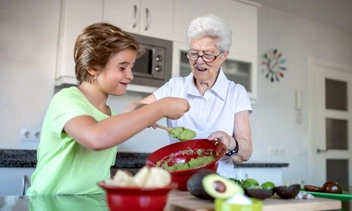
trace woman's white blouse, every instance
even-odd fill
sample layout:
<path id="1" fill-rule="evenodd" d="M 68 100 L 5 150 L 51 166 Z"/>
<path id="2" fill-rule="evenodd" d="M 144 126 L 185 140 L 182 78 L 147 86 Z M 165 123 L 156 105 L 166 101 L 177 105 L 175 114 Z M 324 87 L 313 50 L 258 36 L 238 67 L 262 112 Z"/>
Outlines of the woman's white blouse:
<path id="1" fill-rule="evenodd" d="M 178 97 L 187 99 L 190 105 L 190 110 L 177 120 L 167 119 L 167 123 L 168 127 L 173 127 L 182 126 L 194 130 L 197 135 L 194 139 L 202 138 L 205 139 L 212 133 L 218 131 L 223 131 L 233 136 L 234 132 L 234 115 L 238 112 L 246 110 L 250 111 L 252 114 L 252 107 L 247 93 L 244 87 L 240 84 L 236 84 L 232 81 L 228 80 L 221 68 L 216 82 L 213 87 L 205 92 L 204 96 L 202 96 L 194 85 L 192 72 L 186 77 L 176 77 L 171 79 L 156 91 L 153 93 L 158 100 L 167 97 Z M 233 163 L 231 157 L 224 156 L 219 163 L 218 172 L 219 174 L 228 178 L 232 177 L 236 177 Z M 172 143 L 180 141 L 169 136 L 171 144 Z"/>

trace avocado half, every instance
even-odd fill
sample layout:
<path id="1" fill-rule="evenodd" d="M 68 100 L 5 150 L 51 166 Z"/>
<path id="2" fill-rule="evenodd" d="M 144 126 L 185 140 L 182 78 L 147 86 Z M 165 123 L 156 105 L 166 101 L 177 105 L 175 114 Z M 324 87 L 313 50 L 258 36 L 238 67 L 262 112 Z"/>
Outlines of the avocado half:
<path id="1" fill-rule="evenodd" d="M 300 184 L 291 184 L 293 185 L 283 186 L 279 186 L 274 188 L 274 191 L 280 198 L 285 199 L 291 199 L 296 197 L 300 190 Z"/>
<path id="2" fill-rule="evenodd" d="M 226 199 L 231 197 L 236 194 L 241 193 L 239 194 L 244 194 L 244 192 L 243 188 L 239 185 L 226 178 L 223 177 L 217 174 L 212 174 L 205 176 L 202 181 L 202 186 L 203 184 L 204 189 L 211 197 L 219 199 Z"/>
<path id="3" fill-rule="evenodd" d="M 255 186 L 245 189 L 245 195 L 247 195 L 249 197 L 255 198 L 263 200 L 267 198 L 271 198 L 274 193 L 274 189 L 264 189 L 260 186 Z"/>
<path id="4" fill-rule="evenodd" d="M 204 189 L 202 183 L 203 178 L 208 175 L 213 174 L 218 174 L 214 171 L 209 169 L 202 169 L 193 174 L 188 180 L 187 183 L 187 189 L 190 193 L 198 198 L 202 199 L 213 200 L 214 198 L 207 193 Z"/>
<path id="5" fill-rule="evenodd" d="M 201 199 L 213 200 L 217 198 L 218 199 L 225 199 L 229 198 L 238 193 L 244 194 L 243 188 L 239 185 L 226 178 L 221 176 L 214 171 L 208 169 L 204 169 L 197 172 L 193 175 L 190 178 L 187 182 L 187 188 L 190 193 L 195 196 Z"/>
<path id="6" fill-rule="evenodd" d="M 234 195 L 239 193 L 244 195 L 244 191 L 242 187 L 228 179 L 217 174 L 211 174 L 204 177 L 202 183 L 205 191 L 212 197 L 218 199 L 225 199 L 229 198 Z"/>

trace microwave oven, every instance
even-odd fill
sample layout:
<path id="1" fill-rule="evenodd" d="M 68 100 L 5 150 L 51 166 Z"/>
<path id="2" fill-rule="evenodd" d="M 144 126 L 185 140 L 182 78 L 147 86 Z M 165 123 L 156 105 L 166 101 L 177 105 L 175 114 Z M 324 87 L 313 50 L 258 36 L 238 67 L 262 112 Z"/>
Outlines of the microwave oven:
<path id="1" fill-rule="evenodd" d="M 136 59 L 133 70 L 134 79 L 129 83 L 132 84 L 141 85 L 143 86 L 160 87 L 171 78 L 172 66 L 172 51 L 173 45 L 172 41 L 166 40 L 130 33 L 145 49 L 145 53 L 141 57 Z"/>

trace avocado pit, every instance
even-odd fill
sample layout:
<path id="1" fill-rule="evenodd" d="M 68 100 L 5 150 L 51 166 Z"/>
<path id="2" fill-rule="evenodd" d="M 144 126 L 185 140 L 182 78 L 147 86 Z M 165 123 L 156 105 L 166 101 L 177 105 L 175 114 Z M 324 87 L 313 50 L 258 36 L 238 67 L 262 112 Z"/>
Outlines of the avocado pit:
<path id="1" fill-rule="evenodd" d="M 215 181 L 214 184 L 214 188 L 217 192 L 222 193 L 226 191 L 226 186 L 223 182 L 219 181 Z"/>

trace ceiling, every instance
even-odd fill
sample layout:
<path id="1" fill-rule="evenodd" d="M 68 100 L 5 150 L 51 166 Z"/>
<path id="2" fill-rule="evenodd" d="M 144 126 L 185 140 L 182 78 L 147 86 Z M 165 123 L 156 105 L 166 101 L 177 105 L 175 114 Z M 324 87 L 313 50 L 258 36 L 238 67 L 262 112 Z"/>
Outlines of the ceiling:
<path id="1" fill-rule="evenodd" d="M 352 32 L 352 0 L 249 0 L 255 2 L 261 4 L 262 7 L 266 7 L 282 11 L 283 12 L 302 17 L 309 19 L 313 21 L 344 29 Z"/>

